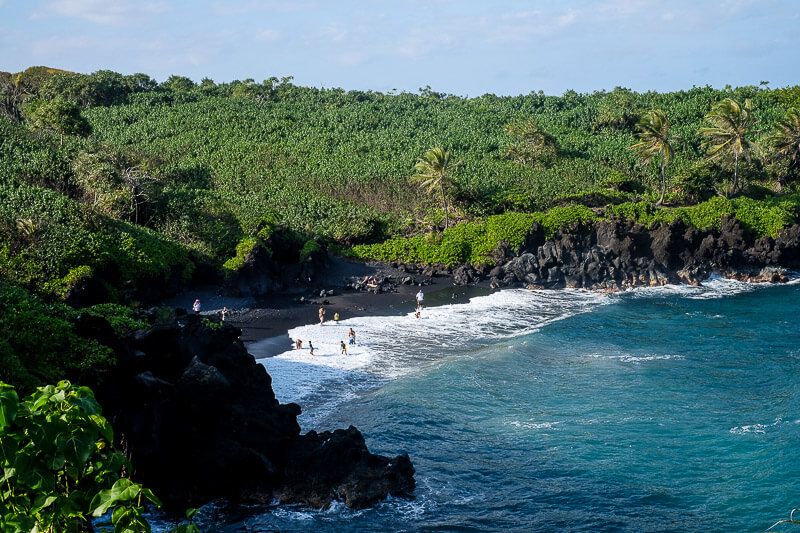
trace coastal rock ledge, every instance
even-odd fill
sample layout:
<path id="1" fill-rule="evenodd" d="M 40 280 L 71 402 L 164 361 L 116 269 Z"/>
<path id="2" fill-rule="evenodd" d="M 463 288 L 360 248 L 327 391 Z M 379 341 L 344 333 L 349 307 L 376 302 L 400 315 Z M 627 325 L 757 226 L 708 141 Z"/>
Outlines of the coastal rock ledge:
<path id="1" fill-rule="evenodd" d="M 669 284 L 699 284 L 713 273 L 740 281 L 777 283 L 789 281 L 789 269 L 800 269 L 800 224 L 785 228 L 775 237 L 757 237 L 746 230 L 735 217 L 723 217 L 719 229 L 699 230 L 689 227 L 680 220 L 670 223 L 662 223 L 651 229 L 628 221 L 611 220 L 558 232 L 546 240 L 542 228 L 535 225 L 530 237 L 518 254 L 502 242 L 493 253 L 493 265 L 477 267 L 462 265 L 449 272 L 455 285 L 464 285 L 488 278 L 493 288 L 517 286 L 554 289 L 567 287 L 610 291 L 642 286 L 657 286 Z M 413 271 L 413 267 L 404 264 L 405 271 Z"/>
<path id="2" fill-rule="evenodd" d="M 390 458 L 370 453 L 361 434 L 354 426 L 329 432 L 301 434 L 297 418 L 302 409 L 295 403 L 279 404 L 273 391 L 271 377 L 239 341 L 240 329 L 191 315 L 170 318 L 117 344 L 119 368 L 98 386 L 98 396 L 123 448 L 135 465 L 134 477 L 155 490 L 167 507 L 177 510 L 215 500 L 267 503 L 274 501 L 324 507 L 338 499 L 351 508 L 366 508 L 389 496 L 411 497 L 415 488 L 414 469 L 407 453 Z M 95 338 L 114 337 L 107 322 L 87 316 L 83 329 Z"/>

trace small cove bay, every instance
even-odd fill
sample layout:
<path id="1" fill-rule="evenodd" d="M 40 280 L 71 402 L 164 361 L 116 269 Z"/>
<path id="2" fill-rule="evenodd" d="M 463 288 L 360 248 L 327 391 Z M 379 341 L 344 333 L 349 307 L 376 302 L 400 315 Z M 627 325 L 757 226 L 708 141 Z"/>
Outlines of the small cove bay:
<path id="1" fill-rule="evenodd" d="M 800 385 L 795 375 L 800 357 L 800 335 L 794 318 L 800 314 L 800 285 L 757 286 L 716 279 L 701 287 L 665 287 L 605 296 L 581 291 L 504 291 L 474 298 L 468 303 L 426 309 L 421 321 L 408 316 L 354 318 L 337 324 L 306 326 L 290 331 L 290 336 L 314 341 L 318 356 L 293 351 L 261 360 L 272 375 L 277 396 L 282 402 L 295 401 L 303 405 L 303 431 L 357 425 L 377 454 L 406 450 L 416 465 L 416 500 L 394 499 L 367 510 L 353 511 L 337 506 L 321 511 L 281 506 L 236 519 L 213 507 L 203 513 L 221 531 L 621 531 L 762 531 L 800 504 Z M 358 332 L 358 343 L 347 357 L 339 356 L 338 344 L 351 326 Z M 258 358 L 258 343 L 249 347 Z"/>

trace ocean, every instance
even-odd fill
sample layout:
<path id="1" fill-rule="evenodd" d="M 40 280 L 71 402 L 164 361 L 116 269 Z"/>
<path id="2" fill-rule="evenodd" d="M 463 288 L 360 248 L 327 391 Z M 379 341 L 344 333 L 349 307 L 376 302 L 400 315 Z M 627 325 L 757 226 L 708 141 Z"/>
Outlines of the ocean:
<path id="1" fill-rule="evenodd" d="M 702 287 L 672 286 L 605 295 L 575 290 L 547 291 L 506 290 L 472 298 L 468 303 L 425 308 L 420 320 L 408 315 L 352 318 L 337 324 L 303 326 L 290 331 L 290 337 L 314 341 L 317 356 L 294 350 L 261 361 L 272 375 L 278 400 L 303 406 L 300 422 L 304 431 L 358 426 L 372 452 L 390 455 L 408 451 L 416 469 L 416 499 L 391 499 L 367 510 L 351 511 L 338 504 L 322 511 L 287 505 L 231 512 L 214 504 L 201 510 L 201 523 L 210 531 L 238 532 L 273 531 L 763 531 L 800 504 L 800 380 L 797 373 L 800 363 L 800 284 L 760 286 L 713 278 Z M 346 357 L 339 354 L 339 343 L 353 327 L 358 341 Z"/>

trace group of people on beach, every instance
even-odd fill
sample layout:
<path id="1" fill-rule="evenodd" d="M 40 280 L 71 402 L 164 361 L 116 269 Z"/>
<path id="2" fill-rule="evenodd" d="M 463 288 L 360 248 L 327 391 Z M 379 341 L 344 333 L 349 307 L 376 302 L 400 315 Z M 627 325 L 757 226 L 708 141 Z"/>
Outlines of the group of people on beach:
<path id="1" fill-rule="evenodd" d="M 340 353 L 343 355 L 348 355 L 348 345 L 356 345 L 356 331 L 350 326 L 348 333 L 348 341 L 346 344 L 344 340 L 340 340 Z M 415 296 L 416 304 L 415 318 L 420 319 L 424 301 L 424 292 L 420 289 Z M 321 327 L 325 322 L 326 314 L 326 310 L 324 306 L 320 306 L 318 311 L 319 323 Z M 199 315 L 202 309 L 202 305 L 199 298 L 194 301 L 192 307 L 192 311 Z M 226 322 L 225 321 L 230 312 L 226 306 L 222 306 L 224 307 L 219 311 L 222 322 Z M 298 350 L 303 349 L 303 340 L 299 339 L 295 339 L 294 348 Z M 310 355 L 314 355 L 315 349 L 311 340 L 308 340 L 308 347 Z M 335 312 L 333 318 L 334 322 L 338 324 L 340 320 L 340 314 Z"/>
<path id="2" fill-rule="evenodd" d="M 348 355 L 348 345 L 356 345 L 356 331 L 350 326 L 348 333 L 348 343 L 346 344 L 344 340 L 340 340 L 340 353 L 343 355 Z M 320 326 L 325 324 L 326 310 L 324 306 L 320 306 L 318 313 Z M 299 338 L 295 340 L 295 349 L 299 350 L 303 348 L 303 341 Z M 311 341 L 309 339 L 308 344 L 310 355 L 314 355 L 315 350 Z M 334 322 L 338 324 L 340 320 L 340 316 L 338 312 L 335 312 L 333 318 Z"/>
<path id="3" fill-rule="evenodd" d="M 199 298 L 196 298 L 192 305 L 192 310 L 195 314 L 199 315 L 202 309 L 202 305 Z M 221 310 L 218 312 L 222 322 L 224 323 L 227 317 L 231 313 L 227 306 L 223 306 Z"/>
<path id="4" fill-rule="evenodd" d="M 348 333 L 348 344 L 343 340 L 340 341 L 340 353 L 343 355 L 348 355 L 348 345 L 356 345 L 356 331 L 350 326 Z M 420 320 L 422 310 L 424 303 L 424 294 L 421 288 L 415 296 L 416 303 L 415 318 Z M 320 306 L 318 310 L 319 324 L 320 326 L 324 325 L 327 312 L 324 306 Z M 297 351 L 303 349 L 303 340 L 295 339 L 294 347 Z M 312 341 L 308 340 L 308 347 L 311 355 L 313 356 L 315 350 Z M 338 324 L 340 320 L 339 312 L 335 312 L 333 318 L 334 322 Z"/>

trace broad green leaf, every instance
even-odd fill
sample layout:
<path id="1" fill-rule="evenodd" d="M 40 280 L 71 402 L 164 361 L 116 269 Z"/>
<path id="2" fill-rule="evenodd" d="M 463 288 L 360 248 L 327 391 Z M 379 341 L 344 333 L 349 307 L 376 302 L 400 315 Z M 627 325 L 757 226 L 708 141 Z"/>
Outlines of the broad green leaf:
<path id="1" fill-rule="evenodd" d="M 14 421 L 19 407 L 19 399 L 15 389 L 11 386 L 4 383 L 0 383 L 0 432 L 1 432 Z"/>

